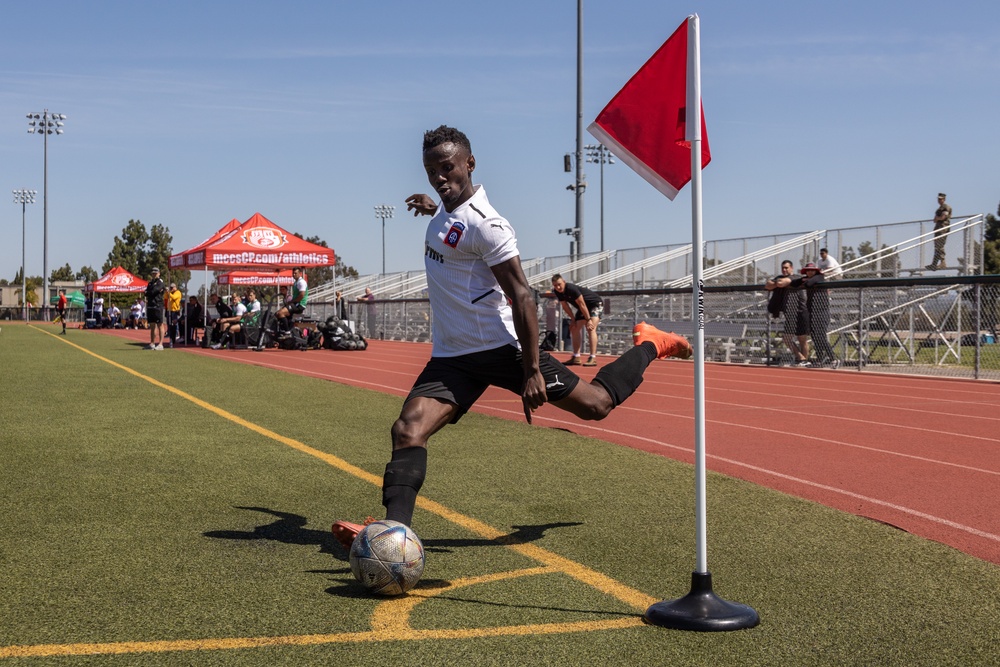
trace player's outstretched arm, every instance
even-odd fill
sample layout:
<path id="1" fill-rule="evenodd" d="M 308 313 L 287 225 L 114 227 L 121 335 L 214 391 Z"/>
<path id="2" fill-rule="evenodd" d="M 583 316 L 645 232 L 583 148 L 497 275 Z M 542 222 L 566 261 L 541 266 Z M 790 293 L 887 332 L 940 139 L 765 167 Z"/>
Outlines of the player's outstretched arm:
<path id="1" fill-rule="evenodd" d="M 421 215 L 433 215 L 437 208 L 436 204 L 431 197 L 425 194 L 413 194 L 405 200 L 408 211 L 413 211 L 414 216 Z"/>

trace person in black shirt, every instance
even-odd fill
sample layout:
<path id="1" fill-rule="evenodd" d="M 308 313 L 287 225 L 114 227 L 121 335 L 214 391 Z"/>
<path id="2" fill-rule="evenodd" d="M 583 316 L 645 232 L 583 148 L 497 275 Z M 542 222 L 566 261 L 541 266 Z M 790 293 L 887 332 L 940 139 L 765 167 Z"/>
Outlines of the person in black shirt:
<path id="1" fill-rule="evenodd" d="M 768 307 L 770 313 L 775 319 L 780 315 L 784 316 L 782 340 L 794 356 L 795 365 L 806 367 L 812 364 L 808 361 L 809 353 L 808 337 L 809 331 L 809 316 L 806 308 L 804 294 L 790 286 L 794 275 L 793 263 L 788 259 L 781 262 L 781 274 L 765 281 L 765 289 L 771 292 Z"/>
<path id="2" fill-rule="evenodd" d="M 602 301 L 596 293 L 585 287 L 579 286 L 566 282 L 560 274 L 552 276 L 552 285 L 556 297 L 571 320 L 570 331 L 573 349 L 573 355 L 566 365 L 581 365 L 580 358 L 582 346 L 582 330 L 587 329 L 589 344 L 589 357 L 583 366 L 596 366 L 597 334 L 596 329 L 603 311 Z M 571 304 L 576 307 L 576 313 L 571 309 Z"/>
<path id="3" fill-rule="evenodd" d="M 204 327 L 204 310 L 196 295 L 190 295 L 184 314 L 185 330 L 185 340 L 188 345 L 195 340 L 196 333 L 197 329 Z"/>
<path id="4" fill-rule="evenodd" d="M 166 289 L 164 282 L 160 277 L 160 272 L 158 268 L 152 268 L 151 276 L 145 291 L 147 317 L 150 333 L 150 344 L 144 349 L 155 350 L 163 350 L 162 342 L 163 338 L 164 306 L 164 296 Z"/>
<path id="5" fill-rule="evenodd" d="M 234 316 L 234 312 L 231 306 L 227 303 L 225 299 L 220 298 L 218 294 L 212 293 L 209 298 L 211 306 L 215 308 L 217 316 L 212 322 L 213 327 L 211 335 L 206 333 L 202 342 L 202 347 L 207 347 L 212 343 L 217 343 L 221 338 L 221 327 L 225 320 Z"/>
<path id="6" fill-rule="evenodd" d="M 823 284 L 825 279 L 820 268 L 810 261 L 801 270 L 801 275 L 791 279 L 791 287 L 804 289 L 806 294 L 806 309 L 809 315 L 809 330 L 816 356 L 817 365 L 823 366 L 830 365 L 834 368 L 839 367 L 840 363 L 828 341 L 828 330 L 831 321 L 828 290 Z"/>

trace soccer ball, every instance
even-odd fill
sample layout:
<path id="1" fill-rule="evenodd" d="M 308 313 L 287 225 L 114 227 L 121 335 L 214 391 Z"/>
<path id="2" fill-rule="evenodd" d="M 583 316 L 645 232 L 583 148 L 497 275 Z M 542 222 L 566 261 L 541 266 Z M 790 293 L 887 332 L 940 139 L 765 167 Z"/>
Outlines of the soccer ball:
<path id="1" fill-rule="evenodd" d="M 388 596 L 402 594 L 415 586 L 422 574 L 425 562 L 423 545 L 415 533 L 406 525 L 395 521 L 384 520 L 374 522 L 364 527 L 354 540 L 349 553 L 350 567 L 356 579 L 374 593 Z"/>

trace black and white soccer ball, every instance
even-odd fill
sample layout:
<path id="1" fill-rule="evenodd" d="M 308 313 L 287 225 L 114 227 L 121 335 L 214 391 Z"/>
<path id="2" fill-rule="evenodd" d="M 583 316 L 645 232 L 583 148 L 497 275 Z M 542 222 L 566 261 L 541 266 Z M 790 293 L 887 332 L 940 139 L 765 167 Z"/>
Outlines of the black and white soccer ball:
<path id="1" fill-rule="evenodd" d="M 383 520 L 371 523 L 363 528 L 353 542 L 349 555 L 350 567 L 356 579 L 374 593 L 389 596 L 402 594 L 414 587 L 420 579 L 425 565 L 425 557 L 422 543 L 415 533 L 406 525 L 395 521 Z"/>

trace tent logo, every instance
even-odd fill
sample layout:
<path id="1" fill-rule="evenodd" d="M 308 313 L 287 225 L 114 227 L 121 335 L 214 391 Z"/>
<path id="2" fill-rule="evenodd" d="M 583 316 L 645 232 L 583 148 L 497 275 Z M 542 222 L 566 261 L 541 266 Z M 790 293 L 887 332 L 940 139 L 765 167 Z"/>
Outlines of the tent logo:
<path id="1" fill-rule="evenodd" d="M 118 286 L 126 287 L 132 284 L 133 282 L 132 276 L 125 274 L 119 274 L 112 276 L 110 282 Z"/>
<path id="2" fill-rule="evenodd" d="M 287 243 L 287 237 L 276 230 L 267 228 L 256 228 L 244 231 L 243 236 L 243 242 L 248 245 L 262 249 L 272 249 L 281 247 Z"/>

